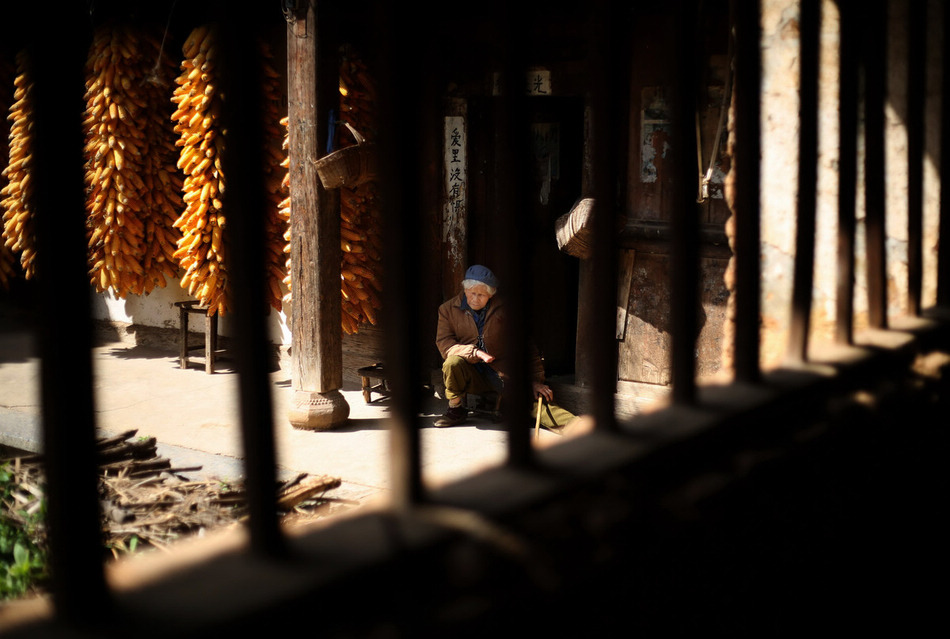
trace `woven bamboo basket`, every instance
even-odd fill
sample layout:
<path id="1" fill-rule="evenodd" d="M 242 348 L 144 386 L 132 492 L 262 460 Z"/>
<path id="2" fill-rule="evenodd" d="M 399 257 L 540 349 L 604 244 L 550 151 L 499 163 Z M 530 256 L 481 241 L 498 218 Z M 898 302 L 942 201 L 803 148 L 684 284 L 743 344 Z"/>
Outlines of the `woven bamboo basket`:
<path id="1" fill-rule="evenodd" d="M 594 202 L 593 198 L 582 198 L 576 202 L 570 211 L 558 218 L 555 224 L 556 239 L 560 250 L 578 258 L 584 259 L 589 258 L 593 239 L 590 225 L 592 221 L 593 206 Z"/>
<path id="2" fill-rule="evenodd" d="M 345 123 L 353 135 L 356 141 L 355 145 L 335 151 L 316 161 L 315 166 L 319 177 L 324 188 L 329 189 L 339 188 L 344 186 L 354 187 L 376 178 L 376 149 L 374 144 L 366 142 L 364 137 L 358 132 L 349 123 Z"/>

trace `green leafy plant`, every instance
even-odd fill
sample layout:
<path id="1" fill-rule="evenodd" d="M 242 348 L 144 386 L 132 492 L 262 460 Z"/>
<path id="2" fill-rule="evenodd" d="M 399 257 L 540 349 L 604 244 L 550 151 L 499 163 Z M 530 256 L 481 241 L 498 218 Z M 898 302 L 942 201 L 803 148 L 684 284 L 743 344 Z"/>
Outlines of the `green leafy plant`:
<path id="1" fill-rule="evenodd" d="M 0 467 L 0 600 L 14 599 L 22 596 L 45 582 L 48 576 L 46 553 L 39 540 L 38 529 L 45 516 L 45 506 L 32 513 L 21 509 L 17 511 L 13 494 L 17 487 L 16 478 L 5 465 Z"/>

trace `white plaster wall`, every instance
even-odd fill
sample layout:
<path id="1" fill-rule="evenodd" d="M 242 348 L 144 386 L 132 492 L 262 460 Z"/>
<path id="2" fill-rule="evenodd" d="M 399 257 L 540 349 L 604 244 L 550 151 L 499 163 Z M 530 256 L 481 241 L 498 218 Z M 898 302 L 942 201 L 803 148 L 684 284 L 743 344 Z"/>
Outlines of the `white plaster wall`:
<path id="1" fill-rule="evenodd" d="M 178 330 L 179 324 L 179 309 L 174 306 L 175 302 L 191 299 L 184 290 L 180 288 L 176 282 L 169 282 L 164 289 L 156 289 L 146 296 L 129 295 L 126 299 L 118 299 L 110 293 L 92 293 L 92 313 L 94 319 L 143 326 Z M 289 345 L 291 341 L 287 317 L 284 312 L 277 313 L 272 307 L 268 317 L 268 329 L 271 342 L 282 345 Z M 219 319 L 219 334 L 225 336 L 233 336 L 233 320 L 226 314 Z"/>

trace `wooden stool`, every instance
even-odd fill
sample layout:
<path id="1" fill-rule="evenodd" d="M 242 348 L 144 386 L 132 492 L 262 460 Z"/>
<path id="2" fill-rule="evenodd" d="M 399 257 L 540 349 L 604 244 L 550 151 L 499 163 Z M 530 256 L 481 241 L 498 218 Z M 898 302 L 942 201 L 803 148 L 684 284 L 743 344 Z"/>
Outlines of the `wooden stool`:
<path id="1" fill-rule="evenodd" d="M 485 415 L 497 424 L 502 421 L 501 405 L 503 397 L 501 393 L 494 392 L 491 392 L 480 395 L 466 394 L 466 406 L 472 413 Z"/>
<path id="2" fill-rule="evenodd" d="M 214 372 L 215 356 L 217 349 L 217 314 L 208 315 L 208 307 L 200 305 L 197 300 L 176 302 L 175 306 L 179 307 L 180 315 L 180 368 L 184 369 L 188 367 L 189 351 L 201 349 L 201 345 L 190 347 L 188 343 L 189 321 L 189 314 L 193 313 L 205 315 L 205 342 L 203 346 L 205 355 L 205 367 L 206 373 L 210 374 Z"/>
<path id="3" fill-rule="evenodd" d="M 374 391 L 384 397 L 389 396 L 390 392 L 386 377 L 386 373 L 382 363 L 376 363 L 375 365 L 362 367 L 357 372 L 361 379 L 362 391 L 365 403 L 372 403 L 371 394 Z M 380 380 L 374 386 L 373 379 Z"/>

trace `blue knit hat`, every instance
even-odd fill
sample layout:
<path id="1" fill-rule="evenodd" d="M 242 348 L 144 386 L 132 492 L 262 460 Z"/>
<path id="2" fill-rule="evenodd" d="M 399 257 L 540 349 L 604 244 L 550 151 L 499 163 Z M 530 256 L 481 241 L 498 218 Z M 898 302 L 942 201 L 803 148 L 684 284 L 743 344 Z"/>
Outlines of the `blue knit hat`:
<path id="1" fill-rule="evenodd" d="M 466 271 L 464 279 L 467 280 L 473 280 L 481 282 L 486 285 L 493 288 L 498 288 L 498 281 L 492 271 L 486 267 L 481 265 L 472 265 Z"/>

